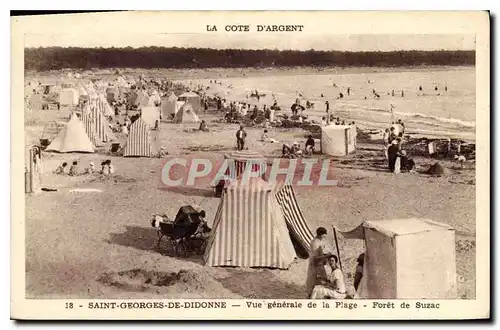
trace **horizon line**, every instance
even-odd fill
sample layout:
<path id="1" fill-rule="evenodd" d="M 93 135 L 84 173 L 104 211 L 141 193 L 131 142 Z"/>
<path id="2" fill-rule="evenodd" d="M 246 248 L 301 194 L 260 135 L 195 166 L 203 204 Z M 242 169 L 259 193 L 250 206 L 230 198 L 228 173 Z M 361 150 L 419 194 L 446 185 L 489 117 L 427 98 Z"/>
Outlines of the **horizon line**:
<path id="1" fill-rule="evenodd" d="M 223 48 L 201 47 L 192 46 L 190 47 L 166 46 L 146 45 L 138 47 L 130 46 L 64 46 L 55 45 L 51 46 L 25 47 L 24 50 L 37 49 L 59 48 L 66 49 L 76 48 L 85 49 L 132 49 L 136 50 L 148 48 L 182 49 L 192 49 L 215 50 L 225 50 L 260 51 L 264 50 L 277 51 L 291 51 L 306 52 L 310 51 L 323 52 L 359 53 L 366 52 L 387 53 L 398 52 L 464 52 L 477 51 L 474 49 L 405 49 L 381 50 L 339 50 L 335 49 L 327 50 L 313 49 L 315 48 L 307 49 L 295 49 L 291 48 L 287 49 L 269 48 L 233 48 L 229 47 Z"/>

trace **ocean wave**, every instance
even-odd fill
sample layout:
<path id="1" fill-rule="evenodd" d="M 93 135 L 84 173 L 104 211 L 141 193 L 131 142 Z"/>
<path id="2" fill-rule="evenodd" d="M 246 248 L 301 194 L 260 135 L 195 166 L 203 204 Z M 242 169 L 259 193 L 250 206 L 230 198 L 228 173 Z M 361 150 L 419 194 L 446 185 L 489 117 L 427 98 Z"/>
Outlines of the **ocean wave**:
<path id="1" fill-rule="evenodd" d="M 428 122 L 423 121 L 419 121 L 418 118 L 433 120 L 439 122 L 437 123 L 452 124 L 458 126 L 470 128 L 476 128 L 476 121 L 467 121 L 455 118 L 449 118 L 427 114 L 410 112 L 401 112 L 393 111 L 394 115 L 397 117 L 402 117 L 407 118 L 418 123 L 418 122 L 430 125 L 433 124 Z M 339 105 L 345 107 L 358 109 L 367 111 L 384 113 L 390 116 L 390 111 L 386 108 L 368 107 L 359 105 L 343 103 L 336 103 Z M 439 126 L 438 124 L 435 126 Z"/>

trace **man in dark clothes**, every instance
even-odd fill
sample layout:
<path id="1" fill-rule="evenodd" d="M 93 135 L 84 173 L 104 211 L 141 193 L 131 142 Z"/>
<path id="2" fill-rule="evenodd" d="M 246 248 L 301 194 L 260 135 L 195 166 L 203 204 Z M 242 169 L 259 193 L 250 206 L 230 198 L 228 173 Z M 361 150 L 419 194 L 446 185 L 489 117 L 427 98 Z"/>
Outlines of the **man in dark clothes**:
<path id="1" fill-rule="evenodd" d="M 389 170 L 392 174 L 394 171 L 397 158 L 399 156 L 400 146 L 398 139 L 396 139 L 391 142 L 391 144 L 388 149 L 388 160 Z"/>
<path id="2" fill-rule="evenodd" d="M 247 134 L 246 133 L 244 130 L 243 126 L 240 126 L 240 129 L 238 130 L 236 134 L 237 142 L 237 146 L 238 150 L 243 150 L 244 148 L 245 139 Z"/>
<path id="3" fill-rule="evenodd" d="M 309 135 L 307 140 L 306 141 L 305 145 L 305 149 L 308 154 L 312 154 L 314 153 L 315 143 L 314 139 L 313 139 L 312 135 Z"/>
<path id="4" fill-rule="evenodd" d="M 392 127 L 391 126 L 390 130 L 389 138 L 388 141 L 390 145 L 397 137 L 395 133 L 395 129 L 396 128 Z"/>

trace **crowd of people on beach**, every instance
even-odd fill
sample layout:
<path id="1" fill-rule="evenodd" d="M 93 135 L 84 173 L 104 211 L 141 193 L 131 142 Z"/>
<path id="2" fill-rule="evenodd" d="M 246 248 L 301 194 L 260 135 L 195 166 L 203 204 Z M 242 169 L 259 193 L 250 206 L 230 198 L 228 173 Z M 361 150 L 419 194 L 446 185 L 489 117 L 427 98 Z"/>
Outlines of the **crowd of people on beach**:
<path id="1" fill-rule="evenodd" d="M 388 164 L 388 168 L 391 173 L 411 172 L 415 167 L 415 163 L 413 159 L 409 158 L 407 151 L 403 149 L 403 138 L 405 130 L 405 126 L 402 120 L 398 118 L 398 121 L 392 122 L 391 127 L 386 129 L 383 134 L 384 157 Z"/>

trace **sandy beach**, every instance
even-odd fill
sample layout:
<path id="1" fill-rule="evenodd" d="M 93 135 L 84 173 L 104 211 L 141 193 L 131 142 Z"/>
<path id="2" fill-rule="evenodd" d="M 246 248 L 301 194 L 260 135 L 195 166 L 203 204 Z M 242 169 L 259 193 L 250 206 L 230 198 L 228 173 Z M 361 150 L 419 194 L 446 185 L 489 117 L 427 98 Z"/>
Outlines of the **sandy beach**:
<path id="1" fill-rule="evenodd" d="M 42 187 L 58 190 L 26 196 L 26 298 L 258 298 L 305 298 L 305 287 L 307 260 L 299 259 L 287 270 L 204 267 L 201 256 L 174 257 L 165 245 L 156 248 L 156 233 L 150 222 L 150 214 L 165 213 L 173 217 L 181 206 L 188 204 L 202 204 L 211 226 L 219 202 L 208 185 L 172 188 L 165 187 L 161 181 L 161 170 L 166 160 L 176 157 L 199 157 L 216 161 L 235 148 L 235 134 L 239 125 L 220 123 L 221 115 L 211 110 L 198 116 L 208 123 L 210 132 L 189 132 L 200 124 L 160 123 L 159 139 L 170 154 L 163 158 L 128 158 L 98 154 L 67 154 L 43 153 Z M 456 229 L 456 253 L 459 299 L 475 299 L 475 165 L 469 162 L 462 168 L 454 161 L 440 161 L 449 171 L 441 177 L 432 177 L 422 173 L 436 160 L 424 157 L 415 157 L 417 168 L 415 173 L 392 174 L 387 171 L 380 139 L 373 137 L 359 140 L 356 152 L 350 156 L 337 158 L 314 155 L 320 160 L 330 158 L 330 171 L 340 184 L 335 187 L 296 187 L 296 195 L 305 217 L 312 230 L 321 225 L 331 231 L 332 225 L 344 231 L 352 229 L 364 221 L 418 217 L 446 223 Z M 63 161 L 70 162 L 77 160 L 83 167 L 91 161 L 97 163 L 110 158 L 116 168 L 116 175 L 104 180 L 97 175 L 75 177 L 57 176 L 51 172 Z M 66 121 L 70 111 L 45 110 L 41 113 L 32 113 L 26 122 L 25 133 L 27 146 L 37 143 L 48 121 Z M 339 246 L 348 288 L 352 286 L 356 259 L 363 249 L 363 243 L 340 238 Z M 281 156 L 281 144 L 258 142 L 263 128 L 246 128 L 249 150 L 258 150 L 269 160 Z M 303 141 L 306 131 L 299 128 L 270 128 L 271 137 L 282 142 Z M 191 70 L 183 75 L 199 79 L 215 77 L 210 70 L 203 70 L 203 75 Z M 76 188 L 94 188 L 102 192 L 70 192 Z M 166 277 L 172 279 L 167 283 L 154 280 Z M 333 239 L 329 234 L 329 244 L 334 247 Z"/>

